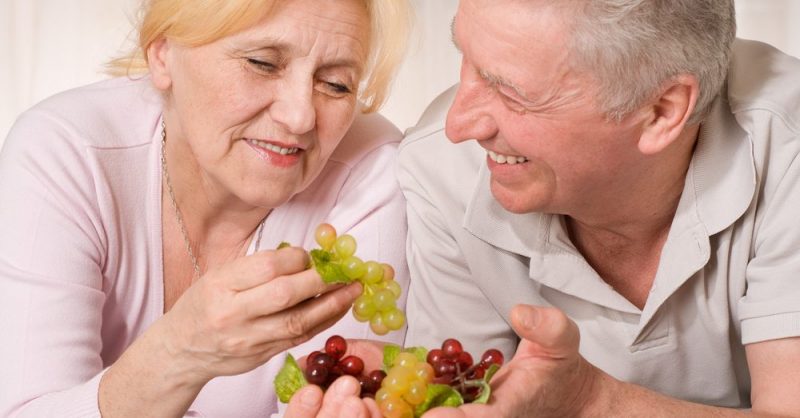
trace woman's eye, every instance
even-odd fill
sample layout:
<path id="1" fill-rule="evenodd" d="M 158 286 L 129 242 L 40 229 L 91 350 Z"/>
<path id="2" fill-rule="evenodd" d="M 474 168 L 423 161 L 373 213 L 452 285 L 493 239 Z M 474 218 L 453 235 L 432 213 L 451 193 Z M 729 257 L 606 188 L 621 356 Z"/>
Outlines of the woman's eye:
<path id="1" fill-rule="evenodd" d="M 343 84 L 331 82 L 326 82 L 327 85 L 333 90 L 338 93 L 345 94 L 350 93 L 350 91 L 349 87 Z"/>
<path id="2" fill-rule="evenodd" d="M 261 70 L 271 72 L 277 70 L 277 67 L 273 64 L 272 63 L 251 58 L 248 58 L 247 60 L 249 64 Z"/>
<path id="3" fill-rule="evenodd" d="M 345 84 L 331 81 L 318 81 L 318 89 L 321 89 L 323 93 L 327 94 L 334 97 L 343 97 L 353 92 L 352 91 L 351 88 Z"/>

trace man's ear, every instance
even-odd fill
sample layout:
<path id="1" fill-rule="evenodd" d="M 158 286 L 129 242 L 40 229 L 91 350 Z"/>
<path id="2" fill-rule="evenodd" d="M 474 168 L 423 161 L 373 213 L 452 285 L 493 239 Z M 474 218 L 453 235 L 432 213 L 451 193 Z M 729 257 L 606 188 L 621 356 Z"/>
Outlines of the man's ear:
<path id="1" fill-rule="evenodd" d="M 661 90 L 661 94 L 651 102 L 645 110 L 648 114 L 638 145 L 639 150 L 644 154 L 649 155 L 656 154 L 671 145 L 682 133 L 694 110 L 699 93 L 699 85 L 697 79 L 691 75 L 680 75 L 668 81 Z"/>
<path id="2" fill-rule="evenodd" d="M 166 38 L 162 37 L 150 44 L 146 51 L 149 70 L 152 82 L 160 90 L 165 91 L 169 89 L 171 85 L 171 76 L 168 64 L 168 56 L 170 45 Z"/>

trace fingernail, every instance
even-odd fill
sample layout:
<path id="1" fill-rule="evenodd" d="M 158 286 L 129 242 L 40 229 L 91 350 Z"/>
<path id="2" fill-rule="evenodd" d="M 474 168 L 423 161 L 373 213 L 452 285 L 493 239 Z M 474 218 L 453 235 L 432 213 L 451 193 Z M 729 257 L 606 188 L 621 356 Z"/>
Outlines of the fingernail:
<path id="1" fill-rule="evenodd" d="M 358 297 L 362 292 L 362 288 L 360 282 L 355 282 L 349 285 L 349 289 L 348 290 L 349 294 L 353 297 Z"/>
<path id="2" fill-rule="evenodd" d="M 527 307 L 522 309 L 520 316 L 520 321 L 524 327 L 530 329 L 535 328 L 538 324 L 540 319 L 540 315 L 537 309 L 532 307 Z"/>
<path id="3" fill-rule="evenodd" d="M 300 400 L 302 404 L 309 407 L 313 407 L 319 404 L 320 399 L 320 395 L 317 390 L 313 390 L 313 388 L 308 388 L 305 392 L 301 394 Z"/>

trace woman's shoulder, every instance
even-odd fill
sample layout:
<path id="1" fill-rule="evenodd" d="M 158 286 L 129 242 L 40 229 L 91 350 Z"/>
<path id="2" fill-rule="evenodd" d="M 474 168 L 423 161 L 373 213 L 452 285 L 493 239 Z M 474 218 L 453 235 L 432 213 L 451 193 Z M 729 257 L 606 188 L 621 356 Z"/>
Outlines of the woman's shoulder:
<path id="1" fill-rule="evenodd" d="M 367 155 L 374 152 L 395 154 L 397 146 L 402 138 L 402 133 L 395 125 L 383 116 L 377 113 L 358 114 L 350 128 L 333 154 L 330 160 L 350 166 L 357 164 Z"/>
<path id="2" fill-rule="evenodd" d="M 50 143 L 58 138 L 65 138 L 75 146 L 87 146 L 97 148 L 115 148 L 134 147 L 150 142 L 154 127 L 158 122 L 162 109 L 162 100 L 146 76 L 140 79 L 114 78 L 62 92 L 50 97 L 35 105 L 20 116 L 11 131 L 8 139 L 13 141 L 15 132 L 25 132 L 25 142 L 35 143 L 37 137 Z"/>

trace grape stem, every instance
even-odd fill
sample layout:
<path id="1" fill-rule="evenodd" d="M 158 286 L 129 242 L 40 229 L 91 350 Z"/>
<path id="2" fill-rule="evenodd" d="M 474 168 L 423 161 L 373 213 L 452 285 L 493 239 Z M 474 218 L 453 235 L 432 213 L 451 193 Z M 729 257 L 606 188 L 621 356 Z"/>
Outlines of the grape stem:
<path id="1" fill-rule="evenodd" d="M 480 366 L 480 363 L 476 363 L 471 366 L 462 372 L 460 372 L 460 368 L 458 364 L 456 364 L 456 369 L 457 373 L 455 377 L 451 380 L 451 383 L 457 381 L 464 382 L 467 375 L 476 369 Z"/>

